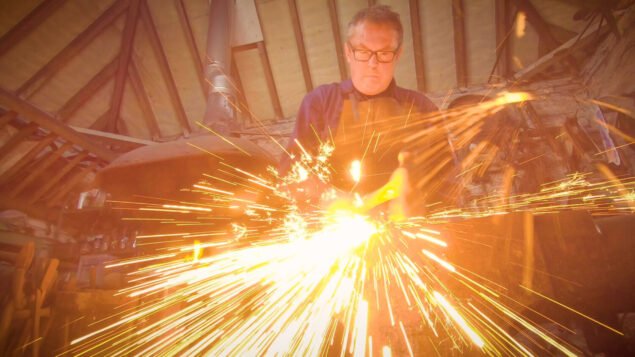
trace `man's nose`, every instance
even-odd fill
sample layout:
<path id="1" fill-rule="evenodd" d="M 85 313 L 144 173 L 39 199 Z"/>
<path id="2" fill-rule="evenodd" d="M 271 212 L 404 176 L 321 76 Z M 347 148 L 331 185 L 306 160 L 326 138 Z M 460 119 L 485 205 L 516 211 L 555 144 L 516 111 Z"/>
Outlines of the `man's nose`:
<path id="1" fill-rule="evenodd" d="M 377 55 L 376 53 L 373 53 L 370 58 L 368 62 L 370 67 L 377 67 L 378 64 Z"/>

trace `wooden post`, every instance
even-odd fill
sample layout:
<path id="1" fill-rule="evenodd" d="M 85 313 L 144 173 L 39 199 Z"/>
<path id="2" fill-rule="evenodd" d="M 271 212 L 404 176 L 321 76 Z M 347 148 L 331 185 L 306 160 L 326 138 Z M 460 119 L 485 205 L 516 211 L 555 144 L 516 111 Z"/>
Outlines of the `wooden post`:
<path id="1" fill-rule="evenodd" d="M 510 12 L 509 0 L 496 0 L 495 5 L 496 42 L 497 44 L 496 50 L 497 56 L 497 72 L 500 78 L 505 78 L 509 77 L 510 73 L 511 48 L 509 44 L 509 37 L 511 33 Z"/>
<path id="2" fill-rule="evenodd" d="M 419 5 L 417 0 L 410 0 L 409 4 L 411 23 L 411 28 L 413 39 L 413 45 L 416 77 L 417 81 L 417 89 L 420 91 L 426 91 L 425 78 L 425 69 L 423 53 L 423 48 L 421 32 L 421 26 Z"/>
<path id="3" fill-rule="evenodd" d="M 452 14 L 453 18 L 454 40 L 457 85 L 460 87 L 465 87 L 468 85 L 467 62 L 467 56 L 465 35 L 464 8 L 463 0 L 452 0 Z"/>

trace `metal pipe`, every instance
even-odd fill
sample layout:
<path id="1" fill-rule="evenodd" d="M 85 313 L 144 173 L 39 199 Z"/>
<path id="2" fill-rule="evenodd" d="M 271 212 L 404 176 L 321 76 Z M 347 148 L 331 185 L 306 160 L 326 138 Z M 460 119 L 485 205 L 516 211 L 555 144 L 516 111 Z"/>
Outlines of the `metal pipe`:
<path id="1" fill-rule="evenodd" d="M 203 123 L 224 135 L 229 135 L 238 125 L 235 119 L 234 105 L 235 101 L 235 87 L 230 76 L 231 62 L 231 31 L 233 26 L 234 0 L 210 0 L 205 72 L 206 80 L 210 84 L 207 97 L 207 105 Z"/>

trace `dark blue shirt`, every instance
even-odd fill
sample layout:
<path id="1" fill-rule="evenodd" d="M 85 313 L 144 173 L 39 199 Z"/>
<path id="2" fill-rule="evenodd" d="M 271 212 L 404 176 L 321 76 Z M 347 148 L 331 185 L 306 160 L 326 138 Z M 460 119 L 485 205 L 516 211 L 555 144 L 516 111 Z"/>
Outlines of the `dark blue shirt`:
<path id="1" fill-rule="evenodd" d="M 437 111 L 436 105 L 422 93 L 397 86 L 393 79 L 388 88 L 383 92 L 373 96 L 365 95 L 355 89 L 350 79 L 341 82 L 322 85 L 310 92 L 304 97 L 297 116 L 295 127 L 288 145 L 288 151 L 297 157 L 299 150 L 294 140 L 295 138 L 310 154 L 315 154 L 319 146 L 320 141 L 325 142 L 329 137 L 329 133 L 336 134 L 344 101 L 352 94 L 358 102 L 380 97 L 392 97 L 401 104 L 411 107 L 418 113 L 427 113 Z M 280 173 L 284 175 L 290 167 L 291 159 L 285 154 L 281 160 Z"/>

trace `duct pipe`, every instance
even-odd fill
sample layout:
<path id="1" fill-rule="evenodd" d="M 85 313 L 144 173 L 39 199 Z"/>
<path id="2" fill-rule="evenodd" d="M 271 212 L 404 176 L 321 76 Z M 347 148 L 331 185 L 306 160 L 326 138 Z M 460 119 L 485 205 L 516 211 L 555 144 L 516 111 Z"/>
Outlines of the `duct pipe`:
<path id="1" fill-rule="evenodd" d="M 206 110 L 203 123 L 223 135 L 227 135 L 238 127 L 235 117 L 234 107 L 235 99 L 234 85 L 230 76 L 231 62 L 231 33 L 233 25 L 234 5 L 234 0 L 210 0 L 205 72 L 206 80 L 210 85 L 208 90 Z"/>

